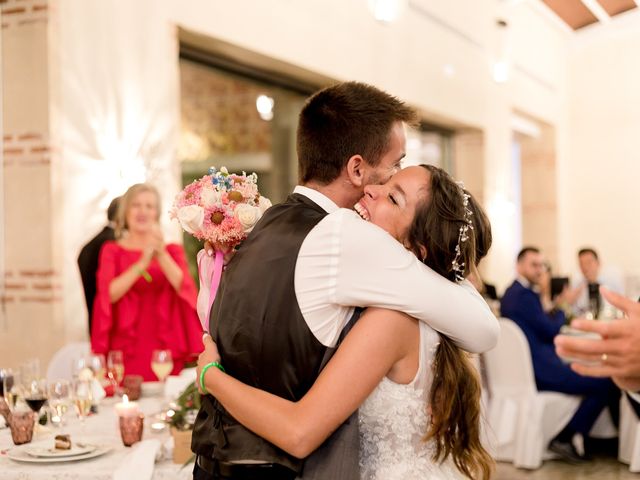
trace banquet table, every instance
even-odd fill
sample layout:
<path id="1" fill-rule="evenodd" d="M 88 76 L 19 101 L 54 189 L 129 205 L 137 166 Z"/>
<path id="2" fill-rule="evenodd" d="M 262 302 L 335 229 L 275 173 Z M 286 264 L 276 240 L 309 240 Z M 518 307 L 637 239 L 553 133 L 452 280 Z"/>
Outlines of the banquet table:
<path id="1" fill-rule="evenodd" d="M 71 411 L 65 415 L 66 425 L 59 427 L 37 427 L 32 442 L 49 441 L 53 447 L 55 434 L 70 434 L 72 441 L 113 446 L 111 451 L 95 458 L 61 463 L 25 463 L 12 460 L 8 457 L 9 450 L 14 448 L 9 427 L 0 430 L 0 480 L 38 480 L 42 479 L 71 480 L 111 480 L 114 472 L 127 456 L 131 454 L 134 447 L 123 447 L 114 406 L 120 399 L 106 398 L 100 403 L 98 413 L 86 418 L 83 425 Z M 168 426 L 162 433 L 152 432 L 150 427 L 153 415 L 159 412 L 166 402 L 163 398 L 156 397 L 142 398 L 137 401 L 141 412 L 145 415 L 143 439 L 157 439 L 164 445 L 170 437 Z M 152 480 L 192 479 L 192 465 L 175 464 L 162 446 L 163 457 L 155 462 Z M 130 478 L 136 478 L 134 473 Z"/>

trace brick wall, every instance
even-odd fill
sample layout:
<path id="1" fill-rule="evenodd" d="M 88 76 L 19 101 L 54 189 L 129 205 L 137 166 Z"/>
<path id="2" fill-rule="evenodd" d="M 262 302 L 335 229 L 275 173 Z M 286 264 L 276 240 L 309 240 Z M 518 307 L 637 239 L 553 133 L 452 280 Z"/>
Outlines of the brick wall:
<path id="1" fill-rule="evenodd" d="M 38 166 L 49 165 L 51 162 L 48 136 L 38 133 L 28 132 L 14 134 L 8 133 L 4 133 L 3 138 L 3 159 L 5 168 L 16 166 Z"/>
<path id="2" fill-rule="evenodd" d="M 48 2 L 45 0 L 0 0 L 0 9 L 2 13 L 2 29 L 11 28 L 37 23 L 46 23 L 48 18 Z"/>

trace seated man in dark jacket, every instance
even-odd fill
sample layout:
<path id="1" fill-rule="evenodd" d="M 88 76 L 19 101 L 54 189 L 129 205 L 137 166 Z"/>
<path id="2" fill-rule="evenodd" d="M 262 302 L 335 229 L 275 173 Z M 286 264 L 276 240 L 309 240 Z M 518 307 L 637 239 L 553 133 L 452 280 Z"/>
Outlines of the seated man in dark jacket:
<path id="1" fill-rule="evenodd" d="M 517 323 L 524 333 L 529 343 L 536 382 L 538 390 L 553 391 L 582 396 L 583 400 L 570 422 L 550 444 L 549 449 L 568 461 L 577 462 L 585 459 L 583 454 L 577 452 L 572 442 L 574 435 L 578 433 L 586 437 L 603 409 L 609 405 L 614 424 L 618 424 L 619 392 L 611 380 L 584 377 L 576 373 L 558 357 L 555 351 L 554 340 L 565 320 L 564 314 L 561 310 L 544 311 L 539 295 L 536 290 L 543 274 L 543 259 L 539 249 L 532 247 L 526 247 L 519 253 L 517 263 L 517 278 L 506 291 L 501 302 L 501 314 Z M 558 299 L 560 303 L 563 299 L 562 293 Z"/>

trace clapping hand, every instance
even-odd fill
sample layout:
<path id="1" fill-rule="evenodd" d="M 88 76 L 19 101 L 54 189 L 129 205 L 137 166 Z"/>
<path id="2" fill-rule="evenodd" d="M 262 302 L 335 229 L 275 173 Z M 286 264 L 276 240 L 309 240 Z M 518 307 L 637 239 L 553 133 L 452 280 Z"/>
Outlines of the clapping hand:
<path id="1" fill-rule="evenodd" d="M 163 234 L 159 224 L 155 223 L 151 230 L 151 246 L 153 250 L 153 253 L 157 255 L 162 254 L 165 250 L 165 244 Z"/>

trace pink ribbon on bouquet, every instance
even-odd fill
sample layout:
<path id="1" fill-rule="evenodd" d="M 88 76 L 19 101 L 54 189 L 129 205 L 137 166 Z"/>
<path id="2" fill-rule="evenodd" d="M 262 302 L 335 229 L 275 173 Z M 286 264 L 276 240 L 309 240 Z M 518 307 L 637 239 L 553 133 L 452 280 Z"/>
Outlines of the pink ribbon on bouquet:
<path id="1" fill-rule="evenodd" d="M 224 265 L 224 253 L 219 250 L 215 251 L 213 257 L 209 256 L 203 248 L 197 255 L 197 260 L 200 283 L 200 289 L 198 294 L 197 307 L 197 312 L 204 331 L 208 332 L 210 312 L 218 290 Z"/>

